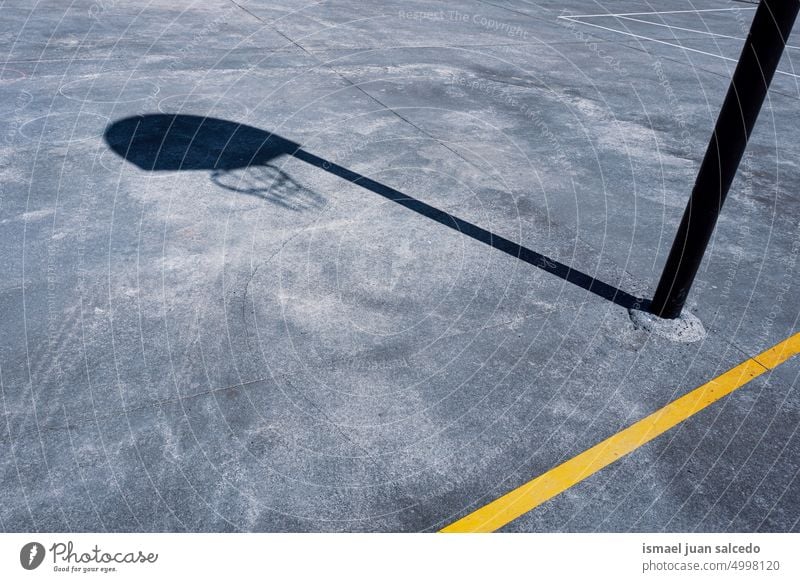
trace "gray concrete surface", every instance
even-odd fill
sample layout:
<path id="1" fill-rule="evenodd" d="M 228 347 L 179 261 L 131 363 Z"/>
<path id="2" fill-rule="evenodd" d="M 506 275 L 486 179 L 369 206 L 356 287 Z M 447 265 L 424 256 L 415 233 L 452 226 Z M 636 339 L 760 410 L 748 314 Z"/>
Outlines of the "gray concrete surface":
<path id="1" fill-rule="evenodd" d="M 634 328 L 625 307 L 547 271 L 556 261 L 634 296 L 649 297 L 656 284 L 754 7 L 730 0 L 484 1 L 168 1 L 3 2 L 0 12 L 3 64 L 0 76 L 0 381 L 3 421 L 0 425 L 0 531 L 433 531 L 608 436 L 798 330 L 800 175 L 799 33 L 793 36 L 690 299 L 689 309 L 709 331 L 702 342 L 679 344 Z M 798 360 L 790 361 L 505 528 L 510 531 L 795 531 L 800 528 Z M 144 170 L 110 148 L 103 134 L 117 121 L 144 114 L 209 116 L 277 134 L 328 163 L 325 169 L 285 152 L 244 168 Z M 327 170 L 334 164 L 547 257 L 541 266 L 522 261 Z M 646 15 L 562 17 L 633 12 Z"/>

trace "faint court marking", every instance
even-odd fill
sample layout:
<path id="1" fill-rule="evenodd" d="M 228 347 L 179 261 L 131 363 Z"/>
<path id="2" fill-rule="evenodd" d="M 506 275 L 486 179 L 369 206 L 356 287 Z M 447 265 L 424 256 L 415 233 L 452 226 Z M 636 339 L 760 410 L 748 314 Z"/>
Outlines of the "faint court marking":
<path id="1" fill-rule="evenodd" d="M 683 50 L 732 62 L 738 62 L 738 58 L 734 58 L 697 49 L 671 42 L 612 28 L 585 21 L 589 18 L 612 17 L 624 18 L 622 17 L 704 12 L 721 12 L 751 10 L 755 10 L 755 7 L 749 8 L 736 8 L 704 9 L 654 12 L 608 13 L 573 15 L 560 15 L 558 19 L 564 20 L 643 40 L 677 48 Z M 794 78 L 800 78 L 800 75 L 784 71 L 778 70 L 775 73 Z M 668 25 L 662 25 L 670 28 L 681 29 Z M 657 24 L 648 21 L 647 24 Z"/>

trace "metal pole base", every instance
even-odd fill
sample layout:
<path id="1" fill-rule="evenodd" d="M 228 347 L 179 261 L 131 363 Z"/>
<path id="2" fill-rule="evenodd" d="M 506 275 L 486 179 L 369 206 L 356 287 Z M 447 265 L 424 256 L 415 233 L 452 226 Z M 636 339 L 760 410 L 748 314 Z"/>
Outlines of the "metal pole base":
<path id="1" fill-rule="evenodd" d="M 707 334 L 706 330 L 699 319 L 691 313 L 686 312 L 673 319 L 663 318 L 648 312 L 630 309 L 629 315 L 636 329 L 641 329 L 674 342 L 683 343 L 691 343 L 703 340 Z"/>

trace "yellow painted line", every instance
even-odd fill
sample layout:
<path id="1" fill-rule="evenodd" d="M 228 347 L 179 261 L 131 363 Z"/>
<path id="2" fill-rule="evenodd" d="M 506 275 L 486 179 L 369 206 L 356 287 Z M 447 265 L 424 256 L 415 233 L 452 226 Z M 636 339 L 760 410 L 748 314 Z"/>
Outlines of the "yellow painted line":
<path id="1" fill-rule="evenodd" d="M 757 361 L 768 369 L 773 369 L 787 360 L 800 352 L 800 333 L 798 333 L 766 350 L 754 358 Z"/>
<path id="2" fill-rule="evenodd" d="M 774 368 L 800 352 L 800 332 L 758 355 L 745 361 L 714 379 L 666 405 L 657 411 L 583 452 L 471 513 L 441 530 L 450 533 L 485 532 L 495 531 L 633 451 L 769 370 Z"/>

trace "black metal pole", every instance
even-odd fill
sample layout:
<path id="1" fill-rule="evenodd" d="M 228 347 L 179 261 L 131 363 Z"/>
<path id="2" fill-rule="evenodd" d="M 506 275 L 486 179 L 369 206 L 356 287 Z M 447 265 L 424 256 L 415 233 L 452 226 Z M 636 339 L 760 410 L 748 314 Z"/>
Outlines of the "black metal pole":
<path id="1" fill-rule="evenodd" d="M 696 179 L 691 195 L 651 304 L 650 311 L 660 317 L 672 319 L 679 316 L 701 262 L 723 204 L 736 172 L 800 7 L 800 0 L 761 0 L 758 7 L 709 144 Z"/>

